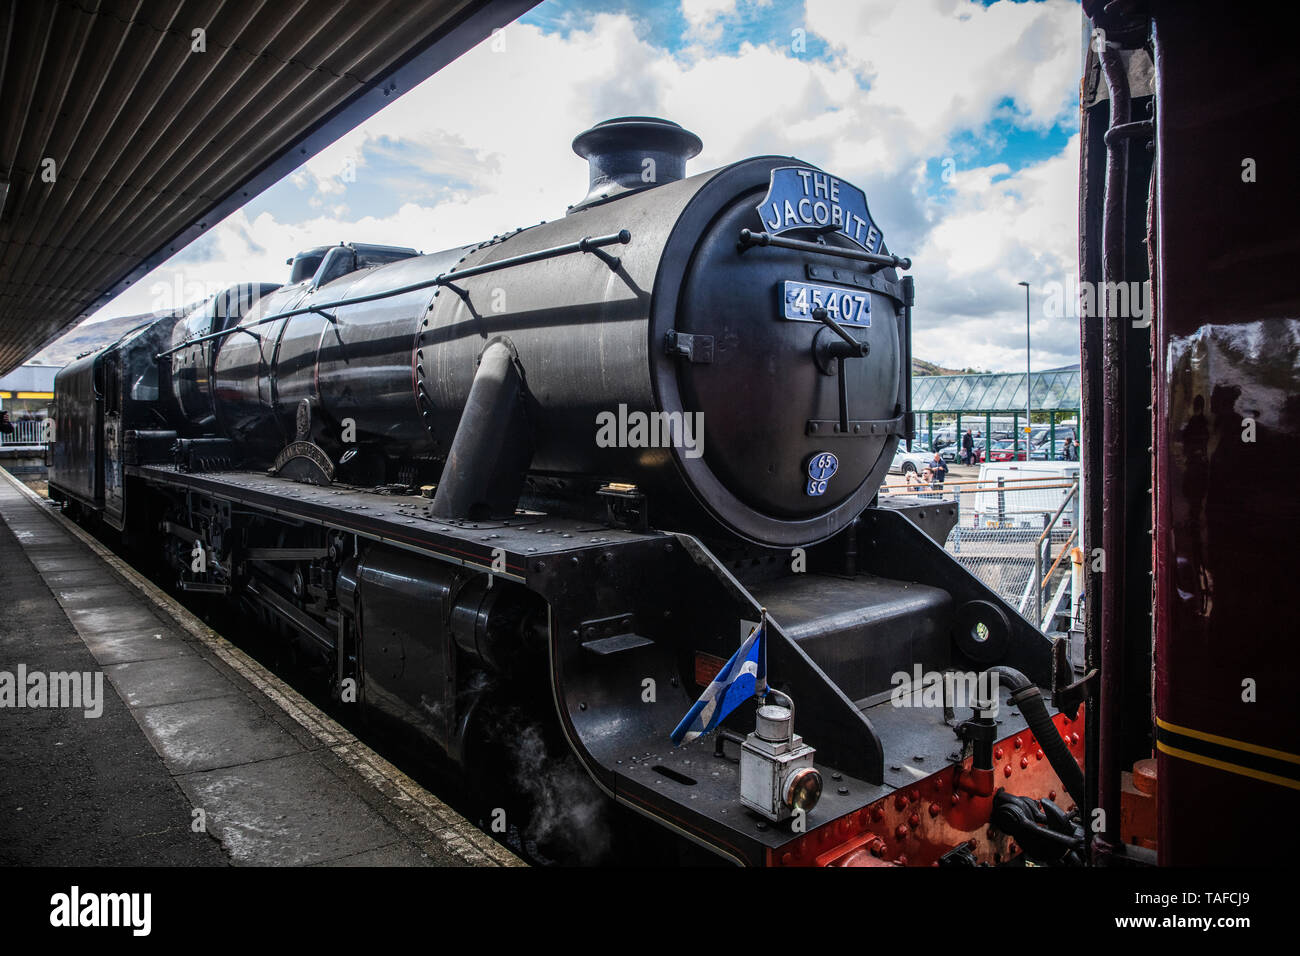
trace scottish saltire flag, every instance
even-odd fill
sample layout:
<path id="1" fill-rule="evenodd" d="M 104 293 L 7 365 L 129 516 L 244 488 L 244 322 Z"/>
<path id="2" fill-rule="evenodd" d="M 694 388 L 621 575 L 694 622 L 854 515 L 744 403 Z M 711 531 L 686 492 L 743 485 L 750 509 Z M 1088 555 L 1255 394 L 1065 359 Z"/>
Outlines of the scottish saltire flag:
<path id="1" fill-rule="evenodd" d="M 767 692 L 765 618 L 754 629 L 670 735 L 675 746 L 692 740 L 713 730 L 729 713 L 751 696 L 764 696 Z"/>

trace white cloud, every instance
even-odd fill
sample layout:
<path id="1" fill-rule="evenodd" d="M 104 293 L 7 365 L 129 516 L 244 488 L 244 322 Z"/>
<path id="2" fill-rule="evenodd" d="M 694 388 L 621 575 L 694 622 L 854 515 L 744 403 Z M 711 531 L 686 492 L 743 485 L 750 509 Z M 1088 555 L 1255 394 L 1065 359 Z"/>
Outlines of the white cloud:
<path id="1" fill-rule="evenodd" d="M 687 25 L 685 40 L 703 44 L 715 43 L 722 37 L 726 28 L 736 22 L 739 14 L 744 13 L 753 16 L 761 11 L 772 7 L 773 0 L 680 0 L 680 12 Z M 690 56 L 700 51 L 696 47 L 688 47 L 686 51 Z"/>
<path id="2" fill-rule="evenodd" d="M 724 14 L 733 13 L 736 7 L 736 0 L 681 0 L 680 8 L 691 36 L 708 40 L 715 40 L 720 36 L 722 28 L 718 21 Z"/>
<path id="3" fill-rule="evenodd" d="M 1019 369 L 1023 357 L 1006 330 L 1023 325 L 1015 281 L 1059 279 L 1074 268 L 1075 143 L 1058 156 L 1007 176 L 997 165 L 974 169 L 962 155 L 939 205 L 927 200 L 926 160 L 955 152 L 954 140 L 966 131 L 980 135 L 1000 111 L 1030 129 L 1047 129 L 1076 110 L 1079 8 L 1066 0 L 1032 4 L 915 0 L 896 4 L 807 0 L 806 28 L 827 41 L 829 59 L 791 53 L 788 36 L 775 29 L 770 43 L 723 53 L 700 41 L 675 54 L 641 38 L 632 16 L 600 13 L 564 35 L 517 23 L 465 55 L 315 157 L 276 188 L 279 200 L 300 201 L 305 217 L 289 223 L 265 211 L 252 220 L 241 210 L 213 228 L 201 249 L 189 249 L 102 312 L 113 316 L 151 308 L 150 283 L 170 283 L 178 269 L 186 281 L 283 280 L 285 258 L 301 248 L 345 240 L 395 243 L 433 251 L 559 216 L 586 191 L 586 168 L 569 146 L 574 135 L 603 118 L 628 113 L 667 116 L 701 135 L 705 149 L 687 171 L 699 171 L 759 153 L 795 154 L 862 185 L 893 249 L 914 258 L 918 290 L 917 355 L 945 364 Z M 715 27 L 738 15 L 735 0 L 683 0 L 681 13 L 693 30 Z M 1043 326 L 1043 361 L 1073 361 L 1057 328 Z M 368 213 L 359 192 L 391 197 L 384 214 Z"/>
<path id="4" fill-rule="evenodd" d="M 1017 282 L 1031 282 L 1031 341 L 1036 369 L 1077 362 L 1078 330 L 1076 319 L 1050 316 L 1042 298 L 1047 282 L 1063 283 L 1075 271 L 1076 253 L 1078 135 L 1074 135 L 1061 154 L 1010 175 L 1003 164 L 957 172 L 950 183 L 950 195 L 924 241 L 913 252 L 917 291 L 914 343 L 917 354 L 945 366 L 1019 370 L 1024 364 L 1024 291 Z"/>
<path id="5" fill-rule="evenodd" d="M 914 154 L 930 154 L 941 148 L 954 131 L 981 127 L 1003 99 L 1012 99 L 1023 126 L 1048 129 L 1074 109 L 1079 72 L 1079 6 L 1067 0 L 1047 0 L 1043 3 L 1014 3 L 1002 0 L 987 7 L 964 0 L 912 0 L 902 3 L 868 0 L 806 0 L 808 29 L 825 38 L 844 67 L 870 80 L 870 95 L 858 106 L 864 119 L 874 111 L 887 119 L 892 141 Z"/>

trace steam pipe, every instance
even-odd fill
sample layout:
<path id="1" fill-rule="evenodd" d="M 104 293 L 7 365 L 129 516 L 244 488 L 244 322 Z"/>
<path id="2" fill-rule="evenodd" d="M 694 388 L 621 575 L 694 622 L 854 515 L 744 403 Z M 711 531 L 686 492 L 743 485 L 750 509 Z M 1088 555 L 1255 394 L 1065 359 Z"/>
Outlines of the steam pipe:
<path id="1" fill-rule="evenodd" d="M 878 254 L 826 245 L 774 235 L 764 231 L 754 232 L 748 229 L 741 229 L 739 237 L 739 244 L 742 249 L 754 246 L 773 246 L 798 251 L 829 255 L 860 261 L 882 266 L 910 269 L 912 264 L 911 259 L 889 254 Z"/>
<path id="2" fill-rule="evenodd" d="M 1045 755 L 1062 784 L 1078 805 L 1083 807 L 1084 781 L 1082 770 L 1069 750 L 1047 711 L 1038 687 L 1017 669 L 1002 664 L 988 669 L 1006 679 L 1012 689 L 1010 703 L 1019 708 Z"/>
<path id="3" fill-rule="evenodd" d="M 434 517 L 458 519 L 514 513 L 532 454 L 532 448 L 523 408 L 523 379 L 514 353 L 507 343 L 499 339 L 490 343 L 483 352 L 430 509 Z"/>
<path id="4" fill-rule="evenodd" d="M 903 336 L 904 390 L 904 425 L 907 451 L 911 452 L 915 431 L 915 422 L 913 410 L 912 383 L 912 310 L 914 303 L 914 281 L 912 275 L 904 275 L 901 280 L 904 295 Z"/>
<path id="5" fill-rule="evenodd" d="M 1109 297 L 1102 296 L 1103 367 L 1102 372 L 1103 418 L 1101 463 L 1102 499 L 1106 504 L 1101 537 L 1106 570 L 1099 576 L 1100 635 L 1100 674 L 1096 731 L 1099 744 L 1097 794 L 1105 825 L 1097 837 L 1098 849 L 1104 853 L 1115 843 L 1114 832 L 1120 818 L 1121 687 L 1124 652 L 1122 606 L 1124 570 L 1123 531 L 1125 526 L 1123 401 L 1123 329 L 1121 317 L 1109 315 Z M 1111 134 L 1129 125 L 1131 105 L 1125 64 L 1119 50 L 1106 43 L 1099 56 L 1110 99 L 1109 133 L 1106 137 L 1107 162 L 1102 231 L 1102 262 L 1104 283 L 1120 282 L 1124 274 L 1126 191 L 1129 136 Z"/>

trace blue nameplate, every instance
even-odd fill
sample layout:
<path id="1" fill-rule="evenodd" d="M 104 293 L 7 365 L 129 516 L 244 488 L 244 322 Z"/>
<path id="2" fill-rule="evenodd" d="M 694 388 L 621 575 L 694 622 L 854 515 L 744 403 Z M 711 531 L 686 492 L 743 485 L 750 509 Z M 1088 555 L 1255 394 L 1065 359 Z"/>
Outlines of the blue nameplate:
<path id="1" fill-rule="evenodd" d="M 870 253 L 878 254 L 883 244 L 883 234 L 870 217 L 864 191 L 827 173 L 807 167 L 792 167 L 772 169 L 768 194 L 756 208 L 766 231 L 774 235 L 797 230 L 811 230 L 817 232 L 838 232 Z"/>
<path id="2" fill-rule="evenodd" d="M 839 464 L 837 456 L 828 452 L 820 452 L 814 454 L 809 461 L 807 468 L 808 482 L 806 486 L 806 495 L 811 496 L 820 496 L 825 494 L 829 481 L 837 472 Z"/>

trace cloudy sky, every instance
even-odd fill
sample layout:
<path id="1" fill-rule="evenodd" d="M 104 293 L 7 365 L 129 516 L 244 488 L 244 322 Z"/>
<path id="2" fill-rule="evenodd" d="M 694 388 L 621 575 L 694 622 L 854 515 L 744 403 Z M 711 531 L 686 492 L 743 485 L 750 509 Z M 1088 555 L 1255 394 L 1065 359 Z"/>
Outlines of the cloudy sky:
<path id="1" fill-rule="evenodd" d="M 705 150 L 687 166 L 691 174 L 760 153 L 793 154 L 861 186 L 891 250 L 913 258 L 917 289 L 916 356 L 951 367 L 1017 371 L 1024 368 L 1024 279 L 1034 285 L 1032 336 L 1035 369 L 1078 362 L 1078 323 L 1041 294 L 1076 272 L 1076 185 L 1081 13 L 1075 0 L 971 2 L 965 0 L 548 0 L 407 94 L 235 213 L 88 321 L 168 307 L 243 280 L 286 281 L 285 259 L 301 248 L 341 241 L 391 242 L 430 252 L 557 216 L 586 192 L 586 163 L 571 152 L 571 137 L 599 120 L 622 114 L 651 114 L 674 120 L 701 136 Z"/>

